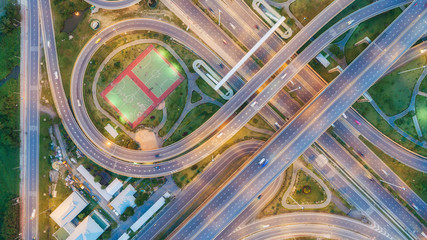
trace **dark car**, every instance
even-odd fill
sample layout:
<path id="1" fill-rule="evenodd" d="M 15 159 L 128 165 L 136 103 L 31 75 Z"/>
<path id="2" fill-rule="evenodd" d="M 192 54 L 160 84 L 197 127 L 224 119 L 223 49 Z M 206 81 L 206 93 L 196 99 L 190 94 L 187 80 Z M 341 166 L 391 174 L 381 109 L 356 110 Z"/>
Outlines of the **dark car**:
<path id="1" fill-rule="evenodd" d="M 224 65 L 221 63 L 218 65 L 222 68 L 224 68 Z"/>

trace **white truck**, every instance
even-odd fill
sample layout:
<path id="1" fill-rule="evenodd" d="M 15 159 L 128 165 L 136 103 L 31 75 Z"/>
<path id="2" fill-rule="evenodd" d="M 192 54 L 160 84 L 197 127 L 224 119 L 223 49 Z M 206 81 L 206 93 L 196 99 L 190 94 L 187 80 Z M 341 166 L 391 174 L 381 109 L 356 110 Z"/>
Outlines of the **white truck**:
<path id="1" fill-rule="evenodd" d="M 58 79 L 59 77 L 58 72 L 56 70 L 54 73 L 55 79 Z"/>

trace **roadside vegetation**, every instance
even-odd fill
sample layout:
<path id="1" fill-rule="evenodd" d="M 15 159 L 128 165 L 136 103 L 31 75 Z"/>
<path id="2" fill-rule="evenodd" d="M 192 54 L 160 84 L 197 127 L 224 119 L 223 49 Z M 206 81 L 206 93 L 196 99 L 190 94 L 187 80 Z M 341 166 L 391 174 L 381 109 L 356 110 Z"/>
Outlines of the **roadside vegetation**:
<path id="1" fill-rule="evenodd" d="M 3 3 L 0 10 L 3 14 L 0 18 L 0 112 L 0 185 L 3 189 L 0 193 L 0 239 L 16 239 L 20 231 L 20 205 L 17 201 L 19 196 L 20 182 L 19 144 L 20 142 L 19 136 L 20 132 L 19 117 L 19 95 L 20 87 L 18 74 L 12 76 L 11 72 L 15 67 L 19 74 L 20 50 L 20 5 L 14 0 L 8 0 Z"/>
<path id="2" fill-rule="evenodd" d="M 427 62 L 427 56 L 423 55 L 415 59 L 382 78 L 371 87 L 368 91 L 369 93 L 380 108 L 387 116 L 393 116 L 405 110 L 409 106 L 414 87 L 419 77 L 423 71 L 422 65 L 423 67 Z M 400 72 L 411 70 L 404 73 Z"/>
<path id="3" fill-rule="evenodd" d="M 396 8 L 376 16 L 365 21 L 358 25 L 356 29 L 348 41 L 345 46 L 345 55 L 347 63 L 350 64 L 368 45 L 365 43 L 355 46 L 356 43 L 366 37 L 373 41 L 384 31 L 387 26 L 397 18 L 402 11 L 400 8 Z"/>
<path id="4" fill-rule="evenodd" d="M 422 96 L 418 95 L 417 97 L 416 95 L 416 101 L 415 105 L 416 109 L 416 114 L 424 140 L 427 140 L 427 97 Z"/>
<path id="5" fill-rule="evenodd" d="M 386 154 L 362 136 L 359 136 L 360 140 L 364 142 L 374 153 L 404 181 L 423 201 L 427 201 L 427 174 L 416 170 L 401 163 L 395 159 Z"/>
<path id="6" fill-rule="evenodd" d="M 299 204 L 315 204 L 323 202 L 326 200 L 326 195 L 325 191 L 316 180 L 300 169 L 297 173 L 297 179 L 295 183 L 295 191 L 290 196 Z M 291 198 L 289 198 L 286 200 L 288 204 L 296 204 Z"/>
<path id="7" fill-rule="evenodd" d="M 295 17 L 304 25 L 308 24 L 311 20 L 315 17 L 325 8 L 331 3 L 334 1 L 332 0 L 296 0 L 289 6 L 290 10 Z"/>

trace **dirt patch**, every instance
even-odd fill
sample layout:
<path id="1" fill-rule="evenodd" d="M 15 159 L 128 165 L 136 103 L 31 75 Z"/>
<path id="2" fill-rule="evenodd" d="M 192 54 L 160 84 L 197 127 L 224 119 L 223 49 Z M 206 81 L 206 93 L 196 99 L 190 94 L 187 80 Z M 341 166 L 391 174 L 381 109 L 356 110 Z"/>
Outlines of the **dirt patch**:
<path id="1" fill-rule="evenodd" d="M 165 107 L 165 101 L 163 100 L 157 107 L 156 109 L 161 110 Z"/>
<path id="2" fill-rule="evenodd" d="M 135 139 L 139 144 L 141 149 L 144 150 L 149 150 L 158 149 L 162 144 L 161 140 L 153 131 L 144 129 L 137 132 L 136 131 Z"/>

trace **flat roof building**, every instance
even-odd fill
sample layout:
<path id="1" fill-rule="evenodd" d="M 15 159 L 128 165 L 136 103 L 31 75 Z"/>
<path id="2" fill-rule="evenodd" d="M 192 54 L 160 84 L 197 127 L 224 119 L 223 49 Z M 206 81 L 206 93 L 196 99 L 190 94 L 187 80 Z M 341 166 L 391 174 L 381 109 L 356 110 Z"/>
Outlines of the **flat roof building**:
<path id="1" fill-rule="evenodd" d="M 105 230 L 109 226 L 106 222 L 100 215 L 95 212 L 93 212 L 83 220 L 68 237 L 67 240 L 96 240 Z"/>
<path id="2" fill-rule="evenodd" d="M 118 196 L 111 201 L 110 205 L 120 214 L 124 212 L 127 207 L 134 207 L 136 206 L 135 202 L 135 198 L 134 195 L 136 192 L 133 186 L 129 184 Z"/>
<path id="3" fill-rule="evenodd" d="M 88 205 L 88 201 L 77 192 L 74 192 L 64 200 L 50 215 L 50 217 L 60 226 L 58 227 L 62 227 L 68 223 L 72 220 Z"/>

